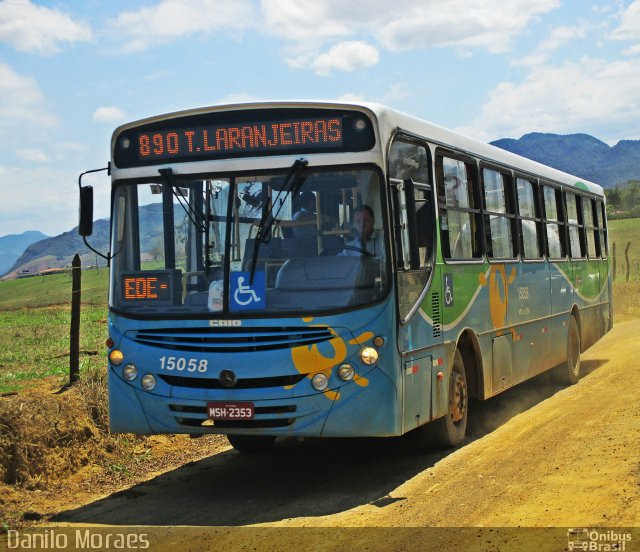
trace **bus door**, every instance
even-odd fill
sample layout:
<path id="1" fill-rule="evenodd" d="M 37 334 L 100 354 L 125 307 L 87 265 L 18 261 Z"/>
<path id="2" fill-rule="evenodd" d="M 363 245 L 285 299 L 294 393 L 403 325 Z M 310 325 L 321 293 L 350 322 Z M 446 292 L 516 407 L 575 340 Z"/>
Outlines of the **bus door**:
<path id="1" fill-rule="evenodd" d="M 440 289 L 428 289 L 433 280 L 435 215 L 430 166 L 430 152 L 424 145 L 408 138 L 396 137 L 391 147 L 389 157 L 389 179 L 392 191 L 395 237 L 395 265 L 397 273 L 397 293 L 399 321 L 398 344 L 403 360 L 400 364 L 400 379 L 403 433 L 431 420 L 432 411 L 431 398 L 435 375 L 430 347 L 441 341 L 439 314 L 435 315 L 433 305 L 439 313 Z"/>

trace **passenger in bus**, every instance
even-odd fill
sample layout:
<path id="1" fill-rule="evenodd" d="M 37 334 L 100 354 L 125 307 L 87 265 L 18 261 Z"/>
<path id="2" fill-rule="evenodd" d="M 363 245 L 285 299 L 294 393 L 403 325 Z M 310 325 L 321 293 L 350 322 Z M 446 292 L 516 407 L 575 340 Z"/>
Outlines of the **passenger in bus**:
<path id="1" fill-rule="evenodd" d="M 315 212 L 316 198 L 312 192 L 303 192 L 300 194 L 299 201 L 300 209 L 293 215 L 292 220 L 300 222 L 307 222 L 304 224 L 293 226 L 293 233 L 295 237 L 312 237 L 316 236 L 316 216 Z"/>
<path id="2" fill-rule="evenodd" d="M 355 209 L 353 213 L 353 228 L 356 235 L 353 239 L 345 243 L 345 248 L 338 254 L 342 256 L 359 256 L 365 254 L 382 257 L 384 252 L 382 243 L 378 240 L 374 234 L 375 217 L 373 209 L 369 205 L 363 204 Z"/>

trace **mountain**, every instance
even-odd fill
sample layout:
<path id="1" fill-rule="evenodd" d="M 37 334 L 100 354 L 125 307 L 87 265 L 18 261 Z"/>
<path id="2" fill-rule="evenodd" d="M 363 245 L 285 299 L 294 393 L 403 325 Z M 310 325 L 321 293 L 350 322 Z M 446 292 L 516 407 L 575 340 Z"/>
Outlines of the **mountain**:
<path id="1" fill-rule="evenodd" d="M 106 264 L 105 260 L 100 258 L 84 244 L 82 237 L 78 235 L 78 226 L 62 234 L 37 241 L 26 247 L 4 276 L 12 277 L 22 270 L 37 272 L 50 268 L 57 268 L 69 266 L 75 253 L 81 254 L 82 266 L 92 265 L 97 263 Z M 157 203 L 140 207 L 140 223 L 141 243 L 150 245 L 159 236 L 163 235 L 161 222 L 162 218 L 162 204 Z M 88 243 L 95 249 L 105 254 L 109 251 L 110 231 L 110 224 L 108 219 L 100 219 L 93 222 L 93 235 L 87 238 Z M 184 218 L 184 212 L 179 205 L 174 205 L 174 214 L 176 223 Z"/>
<path id="2" fill-rule="evenodd" d="M 27 231 L 21 234 L 11 234 L 0 237 L 0 275 L 6 273 L 29 245 L 49 237 L 38 231 Z"/>
<path id="3" fill-rule="evenodd" d="M 595 182 L 605 187 L 611 187 L 632 180 L 640 180 L 640 140 L 620 140 L 615 146 L 611 146 L 587 134 L 562 135 L 542 133 L 529 133 L 516 140 L 507 138 L 494 141 L 492 145 L 575 175 L 581 178 Z"/>

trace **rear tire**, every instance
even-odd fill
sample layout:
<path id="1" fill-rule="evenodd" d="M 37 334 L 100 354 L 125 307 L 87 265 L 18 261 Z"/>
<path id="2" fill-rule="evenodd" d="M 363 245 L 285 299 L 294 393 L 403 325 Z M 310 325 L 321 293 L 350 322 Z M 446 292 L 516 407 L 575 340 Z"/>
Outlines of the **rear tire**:
<path id="1" fill-rule="evenodd" d="M 468 414 L 469 396 L 463 358 L 459 349 L 455 351 L 449 386 L 448 398 L 449 408 L 447 414 L 443 417 L 436 420 L 430 424 L 434 440 L 436 444 L 444 448 L 450 448 L 455 447 L 463 443 L 465 438 Z"/>
<path id="2" fill-rule="evenodd" d="M 565 385 L 572 385 L 578 382 L 580 375 L 581 362 L 580 360 L 581 340 L 579 327 L 574 316 L 570 317 L 567 339 L 567 355 L 566 362 L 559 366 L 556 373 L 558 381 Z"/>
<path id="3" fill-rule="evenodd" d="M 226 437 L 233 448 L 241 453 L 253 453 L 263 451 L 272 447 L 275 442 L 276 438 L 275 436 L 238 435 L 227 435 Z"/>

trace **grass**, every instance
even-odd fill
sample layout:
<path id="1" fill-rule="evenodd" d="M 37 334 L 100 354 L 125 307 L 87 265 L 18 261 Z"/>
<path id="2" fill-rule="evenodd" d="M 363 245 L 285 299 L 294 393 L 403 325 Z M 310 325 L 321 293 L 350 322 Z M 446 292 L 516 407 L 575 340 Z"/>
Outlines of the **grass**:
<path id="1" fill-rule="evenodd" d="M 640 281 L 640 218 L 631 219 L 613 220 L 609 222 L 609 240 L 612 257 L 615 243 L 616 261 L 616 281 L 625 281 L 627 268 L 624 252 L 629 242 L 631 243 L 628 254 L 630 265 L 630 281 Z"/>
<path id="2" fill-rule="evenodd" d="M 71 313 L 71 274 L 57 274 L 55 275 L 0 282 L 0 392 L 14 391 L 28 384 L 29 380 L 40 379 L 47 376 L 59 376 L 64 382 L 69 369 L 69 337 Z M 107 299 L 108 270 L 82 271 L 82 298 L 80 344 L 80 361 L 81 373 L 97 365 L 104 366 L 104 345 L 107 335 Z"/>

